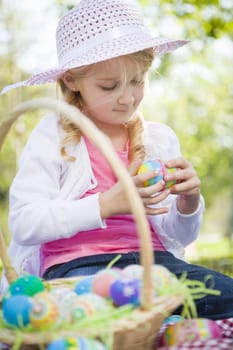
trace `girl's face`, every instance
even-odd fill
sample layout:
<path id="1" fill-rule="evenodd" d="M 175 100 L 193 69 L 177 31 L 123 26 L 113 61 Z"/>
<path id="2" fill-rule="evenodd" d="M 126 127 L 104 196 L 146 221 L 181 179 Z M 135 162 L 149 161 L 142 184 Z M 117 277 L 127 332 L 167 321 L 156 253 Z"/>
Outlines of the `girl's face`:
<path id="1" fill-rule="evenodd" d="M 110 125 L 112 126 L 121 125 L 129 121 L 135 113 L 144 95 L 144 89 L 146 74 L 139 66 L 136 62 L 126 56 L 113 59 L 95 64 L 91 69 L 91 71 L 83 78 L 75 80 L 75 89 L 80 92 L 82 99 L 82 110 L 98 127 Z"/>

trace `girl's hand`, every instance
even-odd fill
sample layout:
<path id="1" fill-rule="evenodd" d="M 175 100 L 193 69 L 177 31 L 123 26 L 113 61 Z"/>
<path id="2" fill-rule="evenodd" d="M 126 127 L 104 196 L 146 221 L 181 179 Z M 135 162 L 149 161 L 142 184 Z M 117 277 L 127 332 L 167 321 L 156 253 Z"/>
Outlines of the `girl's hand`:
<path id="1" fill-rule="evenodd" d="M 168 212 L 168 208 L 163 207 L 161 208 L 152 208 L 151 205 L 157 204 L 166 198 L 170 193 L 170 189 L 163 190 L 164 186 L 164 181 L 160 181 L 153 185 L 146 187 L 142 186 L 144 182 L 158 175 L 158 172 L 152 171 L 145 172 L 145 173 L 136 175 L 137 170 L 140 164 L 139 162 L 135 162 L 130 166 L 129 172 L 132 178 L 140 196 L 143 202 L 146 214 L 151 215 L 156 215 L 166 213 Z M 102 219 L 105 219 L 113 215 L 122 214 L 132 214 L 131 209 L 127 198 L 124 190 L 119 180 L 112 188 L 107 191 L 100 194 L 99 198 L 101 214 Z"/>
<path id="2" fill-rule="evenodd" d="M 171 187 L 170 191 L 173 194 L 179 195 L 177 199 L 177 208 L 181 213 L 186 214 L 190 214 L 197 210 L 199 205 L 200 195 L 200 187 L 201 183 L 194 168 L 191 163 L 182 158 L 178 158 L 169 161 L 164 164 L 168 167 L 175 167 L 179 169 L 172 173 L 167 174 L 165 177 L 165 181 L 175 180 L 177 183 Z"/>

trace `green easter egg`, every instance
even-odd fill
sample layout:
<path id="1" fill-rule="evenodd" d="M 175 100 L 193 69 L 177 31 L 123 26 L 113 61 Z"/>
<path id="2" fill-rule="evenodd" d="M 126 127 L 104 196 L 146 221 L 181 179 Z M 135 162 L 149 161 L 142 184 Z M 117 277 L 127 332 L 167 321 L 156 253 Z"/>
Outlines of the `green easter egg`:
<path id="1" fill-rule="evenodd" d="M 18 279 L 11 284 L 9 288 L 9 292 L 13 295 L 23 294 L 24 295 L 32 296 L 40 292 L 44 291 L 45 288 L 43 282 L 39 277 L 32 275 L 28 274 L 18 278 Z"/>

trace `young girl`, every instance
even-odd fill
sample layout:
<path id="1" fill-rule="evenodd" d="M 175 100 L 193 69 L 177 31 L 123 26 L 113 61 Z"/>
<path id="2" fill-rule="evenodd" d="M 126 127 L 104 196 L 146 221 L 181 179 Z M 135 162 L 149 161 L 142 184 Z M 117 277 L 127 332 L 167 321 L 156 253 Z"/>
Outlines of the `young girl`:
<path id="1" fill-rule="evenodd" d="M 203 200 L 200 194 L 200 181 L 191 163 L 182 158 L 177 137 L 167 125 L 144 121 L 138 109 L 143 98 L 148 70 L 154 58 L 160 54 L 173 50 L 187 43 L 182 41 L 154 38 L 145 26 L 139 14 L 131 5 L 119 0 L 83 0 L 60 20 L 57 29 L 57 50 L 59 64 L 58 68 L 35 75 L 28 80 L 6 88 L 4 92 L 18 85 L 34 85 L 57 81 L 65 100 L 70 104 L 78 108 L 105 134 L 110 138 L 119 157 L 128 169 L 143 202 L 150 226 L 153 246 L 157 264 L 162 264 L 179 277 L 186 271 L 189 279 L 204 281 L 207 275 L 212 275 L 215 288 L 221 291 L 221 296 L 207 296 L 197 301 L 198 316 L 215 319 L 233 317 L 233 286 L 232 279 L 219 273 L 197 266 L 189 264 L 183 260 L 183 248 L 196 238 L 201 224 L 204 207 Z M 19 169 L 10 190 L 10 207 L 9 222 L 12 235 L 10 254 L 19 273 L 28 272 L 41 275 L 46 279 L 93 274 L 102 269 L 118 254 L 122 255 L 116 266 L 123 267 L 129 264 L 139 263 L 139 244 L 135 225 L 129 204 L 121 185 L 101 153 L 89 139 L 87 135 L 83 135 L 78 128 L 62 115 L 52 115 L 43 119 L 33 132 L 24 150 Z M 156 173 L 152 171 L 137 175 L 137 170 L 144 159 L 165 159 L 167 167 L 176 167 L 180 170 L 166 176 L 165 181 L 174 180 L 178 182 L 170 189 L 164 189 L 164 181 L 147 187 L 142 186 L 144 182 L 154 177 Z"/>

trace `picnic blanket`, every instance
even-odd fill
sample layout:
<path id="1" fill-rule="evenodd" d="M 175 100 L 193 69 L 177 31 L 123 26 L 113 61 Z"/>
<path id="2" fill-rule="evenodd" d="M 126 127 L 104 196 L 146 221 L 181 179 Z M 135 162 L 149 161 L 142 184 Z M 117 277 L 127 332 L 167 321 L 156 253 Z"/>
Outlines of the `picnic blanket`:
<path id="1" fill-rule="evenodd" d="M 160 345 L 163 333 L 164 333 L 168 325 L 173 323 L 168 323 L 162 327 L 160 331 L 156 341 L 155 348 L 159 350 L 233 350 L 233 318 L 228 319 L 220 320 L 215 321 L 219 327 L 221 331 L 221 337 L 216 339 L 198 340 L 183 343 L 183 344 L 168 346 L 162 346 Z"/>

